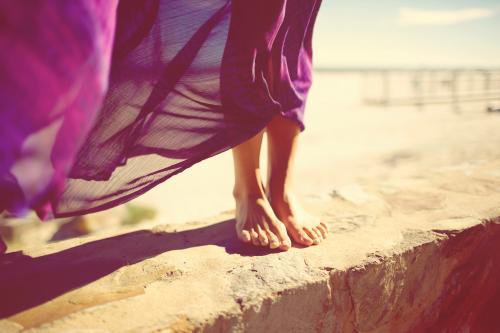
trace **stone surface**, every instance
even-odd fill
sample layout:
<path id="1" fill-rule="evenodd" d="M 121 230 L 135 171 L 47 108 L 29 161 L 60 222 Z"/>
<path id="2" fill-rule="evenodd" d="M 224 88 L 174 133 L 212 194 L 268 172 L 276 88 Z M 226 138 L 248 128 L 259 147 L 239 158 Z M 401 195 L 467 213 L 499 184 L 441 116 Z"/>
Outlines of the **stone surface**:
<path id="1" fill-rule="evenodd" d="M 114 233 L 63 241 L 0 256 L 0 332 L 32 331 L 41 332 L 192 332 L 310 332 L 492 332 L 500 327 L 500 256 L 500 161 L 472 163 L 434 170 L 404 178 L 361 183 L 332 190 L 329 197 L 314 197 L 304 202 L 309 210 L 319 215 L 330 226 L 331 236 L 320 245 L 308 248 L 293 247 L 289 252 L 275 252 L 240 244 L 234 234 L 234 223 L 229 212 L 208 220 L 173 226 L 164 225 L 148 230 L 123 229 L 121 234 Z"/>

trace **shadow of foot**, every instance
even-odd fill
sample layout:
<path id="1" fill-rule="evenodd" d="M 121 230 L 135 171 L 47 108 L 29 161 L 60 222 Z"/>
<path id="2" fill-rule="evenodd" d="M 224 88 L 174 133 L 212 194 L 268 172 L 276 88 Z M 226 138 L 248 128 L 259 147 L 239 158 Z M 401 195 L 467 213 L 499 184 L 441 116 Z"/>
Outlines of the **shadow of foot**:
<path id="1" fill-rule="evenodd" d="M 31 257 L 18 252 L 5 254 L 0 256 L 0 294 L 2 298 L 0 305 L 0 319 L 8 317 L 46 302 L 72 290 L 86 285 L 111 273 L 126 265 L 134 264 L 169 251 L 209 245 L 215 245 L 224 248 L 227 253 L 245 256 L 259 256 L 271 254 L 276 251 L 244 244 L 237 239 L 234 226 L 234 218 L 206 226 L 184 231 L 170 233 L 164 232 L 157 233 L 147 230 L 142 230 L 86 243 L 58 252 L 38 257 Z"/>

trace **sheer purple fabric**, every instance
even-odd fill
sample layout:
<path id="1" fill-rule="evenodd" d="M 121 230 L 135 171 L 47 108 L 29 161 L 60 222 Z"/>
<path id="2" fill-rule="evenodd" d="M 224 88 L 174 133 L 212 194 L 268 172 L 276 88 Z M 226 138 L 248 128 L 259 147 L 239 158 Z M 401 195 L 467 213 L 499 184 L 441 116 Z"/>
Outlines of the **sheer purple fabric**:
<path id="1" fill-rule="evenodd" d="M 25 82 L 26 76 L 34 76 L 22 68 L 31 58 L 16 61 L 17 52 L 33 57 L 41 57 L 46 50 L 58 49 L 62 43 L 59 35 L 49 31 L 27 32 L 26 49 L 1 56 L 0 73 L 6 72 L 9 76 L 0 78 L 2 124 L 11 117 L 19 121 L 13 126 L 4 124 L 13 134 L 6 137 L 8 144 L 2 144 L 0 167 L 3 195 L 15 188 L 19 196 L 5 201 L 4 208 L 36 207 L 41 215 L 60 217 L 85 214 L 109 208 L 132 199 L 196 163 L 231 148 L 256 134 L 278 113 L 292 119 L 303 130 L 304 107 L 312 79 L 312 51 L 311 42 L 313 26 L 320 4 L 319 0 L 190 1 L 154 0 L 145 1 L 121 0 L 116 11 L 116 27 L 112 2 L 94 0 L 94 11 L 84 8 L 87 1 L 66 2 L 76 5 L 73 13 L 78 19 L 66 23 L 92 33 L 70 36 L 70 46 L 92 45 L 88 49 L 99 53 L 95 67 L 96 73 L 78 73 L 87 63 L 74 59 L 72 54 L 52 54 L 45 71 L 35 72 L 35 81 Z M 42 175 L 46 185 L 39 188 L 35 200 L 27 200 L 21 174 L 12 172 L 12 166 L 19 163 L 18 155 L 35 129 L 19 137 L 26 117 L 39 132 L 53 125 L 52 114 L 61 114 L 63 125 L 52 130 L 57 134 L 53 144 L 44 145 L 43 154 L 49 150 L 54 171 L 50 182 Z M 66 79 L 49 94 L 44 90 L 52 87 L 43 84 L 48 74 L 57 73 L 60 68 Z M 1 22 L 0 43 L 6 43 L 4 35 L 15 41 L 20 37 Z M 79 101 L 79 105 L 60 110 L 55 101 L 72 99 Z M 115 31 L 109 74 L 106 68 L 109 62 L 107 40 Z M 62 23 L 54 15 L 44 15 L 40 25 Z M 49 10 L 58 11 L 69 6 L 62 3 L 44 2 Z M 31 43 L 47 45 L 42 39 L 53 35 L 47 49 L 33 47 Z M 108 91 L 101 103 L 103 86 L 109 75 Z M 38 99 L 51 105 L 43 108 L 31 101 Z M 89 22 L 79 16 L 80 11 L 91 14 Z M 8 3 L 0 12 L 21 6 Z M 37 161 L 31 162 L 31 171 L 37 173 Z M 11 89 L 11 81 L 22 80 L 19 85 Z M 12 110 L 22 104 L 26 106 L 17 112 Z M 76 92 L 68 87 L 76 85 L 80 88 Z M 32 9 L 20 8 L 23 15 Z M 0 141 L 5 142 L 3 130 Z M 49 119 L 39 123 L 38 118 Z M 61 158 L 65 163 L 56 163 Z"/>
<path id="2" fill-rule="evenodd" d="M 50 201 L 54 201 L 64 189 L 64 180 L 73 163 L 74 156 L 90 129 L 105 94 L 107 86 L 117 0 L 105 1 L 94 0 L 76 1 L 57 0 L 45 1 L 30 1 L 2 0 L 0 5 L 0 212 L 7 210 L 16 215 L 23 215 L 31 208 L 42 211 L 50 209 Z"/>

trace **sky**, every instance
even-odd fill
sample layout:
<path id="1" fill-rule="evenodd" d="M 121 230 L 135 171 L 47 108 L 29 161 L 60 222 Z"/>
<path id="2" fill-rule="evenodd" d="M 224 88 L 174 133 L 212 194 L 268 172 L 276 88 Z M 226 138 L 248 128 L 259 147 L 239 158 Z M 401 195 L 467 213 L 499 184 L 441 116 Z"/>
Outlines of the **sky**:
<path id="1" fill-rule="evenodd" d="M 314 63 L 316 67 L 489 67 L 500 67 L 500 0 L 434 0 L 406 1 L 385 0 L 373 1 L 351 0 L 323 0 L 315 26 L 313 43 L 314 55 Z"/>

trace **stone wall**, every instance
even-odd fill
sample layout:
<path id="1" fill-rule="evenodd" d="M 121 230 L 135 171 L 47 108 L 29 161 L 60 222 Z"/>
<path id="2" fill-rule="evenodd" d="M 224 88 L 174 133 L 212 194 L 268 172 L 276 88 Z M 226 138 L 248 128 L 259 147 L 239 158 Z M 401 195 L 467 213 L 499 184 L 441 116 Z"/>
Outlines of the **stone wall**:
<path id="1" fill-rule="evenodd" d="M 500 327 L 500 256 L 500 162 L 485 162 L 442 169 L 408 178 L 359 184 L 334 190 L 330 196 L 305 199 L 305 204 L 328 224 L 331 230 L 329 238 L 319 245 L 308 248 L 293 247 L 289 252 L 276 252 L 241 244 L 236 240 L 231 212 L 210 219 L 177 226 L 162 225 L 149 230 L 124 229 L 119 233 L 71 239 L 0 256 L 0 331 L 66 332 L 84 330 L 88 332 L 330 332 L 493 332 Z"/>

